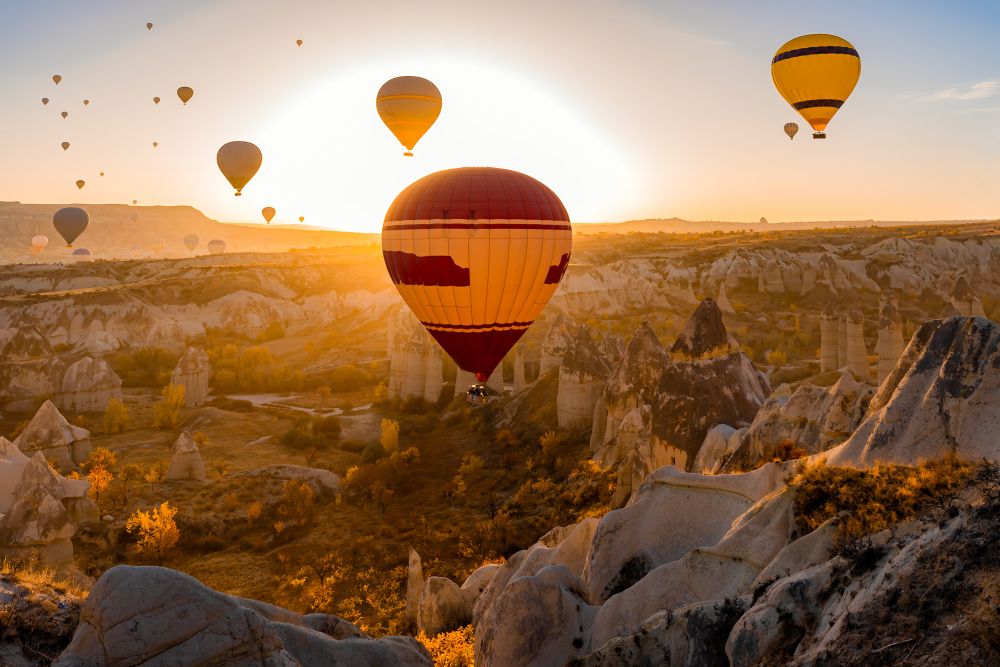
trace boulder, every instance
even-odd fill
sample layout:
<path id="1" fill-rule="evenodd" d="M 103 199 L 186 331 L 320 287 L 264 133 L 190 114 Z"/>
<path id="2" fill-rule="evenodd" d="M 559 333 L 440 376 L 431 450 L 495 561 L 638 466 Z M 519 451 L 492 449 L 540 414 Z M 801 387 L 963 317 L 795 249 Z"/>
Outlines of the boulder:
<path id="1" fill-rule="evenodd" d="M 177 363 L 171 377 L 172 384 L 185 387 L 185 406 L 189 408 L 199 407 L 206 401 L 209 393 L 209 384 L 211 373 L 211 365 L 206 352 L 198 348 L 188 347 Z"/>
<path id="2" fill-rule="evenodd" d="M 206 474 L 205 465 L 201 453 L 197 444 L 187 431 L 183 431 L 172 446 L 172 457 L 165 477 L 166 481 L 198 481 L 202 482 L 206 480 Z"/>
<path id="3" fill-rule="evenodd" d="M 210 589 L 188 575 L 164 568 L 119 565 L 105 572 L 92 589 L 81 612 L 81 621 L 68 647 L 53 664 L 58 667 L 182 665 L 196 667 L 225 664 L 232 665 L 286 666 L 336 664 L 374 667 L 384 665 L 431 666 L 429 655 L 414 639 L 401 637 L 336 639 L 313 628 L 305 617 L 269 605 L 257 604 Z"/>
<path id="4" fill-rule="evenodd" d="M 72 565 L 73 548 L 70 540 L 76 532 L 76 527 L 70 520 L 62 499 L 66 496 L 65 480 L 46 462 L 42 452 L 37 452 L 23 467 L 20 478 L 12 494 L 12 500 L 4 513 L 0 517 L 0 542 L 5 548 L 5 557 L 13 561 L 37 557 L 46 564 L 57 566 Z"/>
<path id="5" fill-rule="evenodd" d="M 121 389 L 122 381 L 106 361 L 100 358 L 95 359 L 88 356 L 80 359 L 68 367 L 63 376 L 60 392 L 57 397 L 58 405 L 65 410 L 80 412 L 101 412 L 106 409 L 109 401 L 113 398 L 121 399 Z"/>
<path id="6" fill-rule="evenodd" d="M 406 614 L 408 622 L 414 626 L 418 626 L 418 619 L 420 598 L 424 587 L 424 580 L 423 576 L 420 556 L 412 547 L 409 551 L 407 571 L 406 606 Z"/>
<path id="7" fill-rule="evenodd" d="M 40 451 L 47 460 L 53 462 L 60 470 L 68 472 L 88 458 L 91 451 L 90 432 L 86 429 L 72 425 L 66 420 L 51 401 L 45 401 L 19 436 L 15 439 L 14 444 L 19 450 L 29 455 Z"/>

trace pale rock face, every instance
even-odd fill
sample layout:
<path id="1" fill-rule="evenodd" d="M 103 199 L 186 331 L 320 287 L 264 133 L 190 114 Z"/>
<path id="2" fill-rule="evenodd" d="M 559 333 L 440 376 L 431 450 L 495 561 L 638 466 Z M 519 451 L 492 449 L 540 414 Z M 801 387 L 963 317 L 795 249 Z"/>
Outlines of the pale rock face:
<path id="1" fill-rule="evenodd" d="M 567 351 L 571 349 L 574 343 L 574 339 L 582 325 L 567 314 L 560 312 L 547 332 L 543 340 L 541 348 L 540 375 L 543 375 L 550 370 L 560 366 Z"/>
<path id="2" fill-rule="evenodd" d="M 864 316 L 860 308 L 854 307 L 849 311 L 845 321 L 844 335 L 846 336 L 846 365 L 849 371 L 862 380 L 868 381 L 870 377 L 870 370 L 868 362 L 863 330 L 864 322 Z"/>
<path id="3" fill-rule="evenodd" d="M 403 400 L 419 398 L 434 404 L 438 401 L 443 383 L 443 363 L 437 343 L 431 337 L 426 330 L 408 310 L 401 309 L 391 323 L 390 339 L 390 374 L 388 386 L 389 397 Z"/>
<path id="4" fill-rule="evenodd" d="M 515 346 L 514 365 L 513 392 L 517 393 L 526 388 L 528 384 L 526 379 L 524 351 L 520 346 Z"/>
<path id="5" fill-rule="evenodd" d="M 211 373 L 211 365 L 206 352 L 200 349 L 189 347 L 180 358 L 172 374 L 171 382 L 175 385 L 185 387 L 185 406 L 189 408 L 199 407 L 206 401 L 209 393 L 209 384 Z"/>
<path id="6" fill-rule="evenodd" d="M 964 274 L 958 277 L 950 296 L 950 302 L 956 314 L 965 317 L 985 317 L 981 300 L 974 291 L 968 279 Z"/>
<path id="7" fill-rule="evenodd" d="M 15 560 L 36 555 L 47 564 L 59 566 L 72 564 L 73 547 L 70 541 L 76 530 L 62 501 L 66 495 L 65 480 L 49 466 L 41 452 L 37 452 L 28 462 L 23 464 L 21 474 L 5 512 L 0 517 L 0 543 L 5 545 L 7 557 Z M 13 477 L 9 468 L 3 477 Z M 18 463 L 13 463 L 10 467 L 17 467 Z M 0 463 L 3 468 L 9 467 Z"/>
<path id="8" fill-rule="evenodd" d="M 422 590 L 418 588 L 418 609 L 417 622 L 420 629 L 430 636 L 467 625 L 472 621 L 474 608 L 501 567 L 495 564 L 489 564 L 476 569 L 460 587 L 449 579 L 442 577 L 429 577 L 426 582 L 421 582 Z"/>
<path id="9" fill-rule="evenodd" d="M 551 301 L 552 306 L 562 311 L 585 317 L 592 314 L 615 315 L 631 310 L 665 307 L 672 302 L 688 305 L 695 302 L 692 286 L 695 275 L 693 269 L 636 258 L 620 260 L 609 264 L 587 268 L 571 266 Z M 556 364 L 543 366 L 543 373 Z"/>
<path id="10" fill-rule="evenodd" d="M 388 665 L 431 667 L 428 653 L 412 638 L 389 637 L 376 640 L 360 637 L 339 640 L 320 631 L 333 624 L 265 604 L 230 596 L 210 589 L 188 575 L 165 568 L 118 566 L 106 571 L 92 589 L 81 613 L 81 621 L 70 644 L 54 664 L 60 667 L 80 667 L 97 664 L 147 666 L 172 664 L 199 667 L 223 664 L 283 666 L 344 664 L 361 667 Z"/>
<path id="11" fill-rule="evenodd" d="M 407 577 L 406 612 L 408 621 L 415 626 L 418 624 L 418 619 L 419 605 L 421 593 L 424 587 L 424 580 L 423 576 L 420 555 L 411 547 L 408 558 Z"/>
<path id="12" fill-rule="evenodd" d="M 997 458 L 996 434 L 1000 429 L 1000 359 L 1000 326 L 986 319 L 957 317 L 924 323 L 915 333 L 898 364 L 882 384 L 872 400 L 865 420 L 844 444 L 830 451 L 827 456 L 830 464 L 868 466 L 880 462 L 911 464 L 953 452 L 963 459 Z"/>
<path id="13" fill-rule="evenodd" d="M 839 337 L 840 321 L 829 308 L 822 313 L 820 322 L 821 328 L 821 343 L 820 360 L 821 372 L 833 371 L 840 368 Z"/>
<path id="14" fill-rule="evenodd" d="M 90 432 L 86 429 L 69 424 L 51 401 L 45 401 L 22 432 L 14 442 L 15 446 L 26 454 L 41 452 L 46 459 L 55 462 L 60 469 L 68 472 L 88 458 L 91 451 Z"/>
<path id="15" fill-rule="evenodd" d="M 840 317 L 838 321 L 838 332 L 837 341 L 838 359 L 836 367 L 837 369 L 847 366 L 848 360 L 848 351 L 847 324 L 844 317 Z"/>
<path id="16" fill-rule="evenodd" d="M 186 430 L 178 438 L 173 445 L 171 461 L 165 478 L 169 481 L 206 481 L 205 465 L 198 445 Z"/>
<path id="17" fill-rule="evenodd" d="M 29 407 L 37 396 L 58 394 L 64 370 L 64 364 L 58 359 L 49 342 L 34 326 L 19 317 L 10 322 L 10 329 L 0 329 L 0 397 L 6 409 L 21 410 Z"/>
<path id="18" fill-rule="evenodd" d="M 578 325 L 571 338 L 570 344 L 564 349 L 559 370 L 559 381 L 557 395 L 557 416 L 559 427 L 565 429 L 576 429 L 590 427 L 596 401 L 603 391 L 609 368 L 585 325 Z"/>
<path id="19" fill-rule="evenodd" d="M 735 314 L 735 311 L 728 297 L 725 282 L 720 282 L 718 293 L 716 300 L 721 312 L 725 314 Z"/>
<path id="20" fill-rule="evenodd" d="M 692 472 L 697 472 L 703 474 L 714 474 L 718 472 L 725 461 L 729 459 L 730 455 L 738 449 L 744 435 L 747 431 L 748 427 L 737 429 L 725 424 L 720 424 L 709 430 L 699 450 L 698 455 L 692 467 Z M 766 402 L 755 420 L 756 421 L 767 406 Z"/>
<path id="21" fill-rule="evenodd" d="M 871 386 L 859 382 L 848 374 L 841 374 L 833 386 L 825 387 L 803 382 L 794 387 L 782 384 L 764 404 L 742 438 L 732 457 L 727 460 L 724 469 L 731 470 L 752 467 L 762 460 L 770 460 L 779 454 L 779 447 L 786 443 L 812 454 L 825 451 L 845 441 L 858 426 L 864 417 L 874 391 Z"/>
<path id="22" fill-rule="evenodd" d="M 122 381 L 106 361 L 100 358 L 83 357 L 68 367 L 62 379 L 61 391 L 57 398 L 59 404 L 63 409 L 78 412 L 97 412 L 105 410 L 109 401 L 113 398 L 121 399 L 121 389 Z"/>
<path id="23" fill-rule="evenodd" d="M 902 323 L 895 300 L 889 297 L 883 297 L 880 301 L 880 309 L 878 331 L 878 337 L 875 350 L 878 360 L 877 381 L 880 386 L 895 367 L 905 348 Z"/>

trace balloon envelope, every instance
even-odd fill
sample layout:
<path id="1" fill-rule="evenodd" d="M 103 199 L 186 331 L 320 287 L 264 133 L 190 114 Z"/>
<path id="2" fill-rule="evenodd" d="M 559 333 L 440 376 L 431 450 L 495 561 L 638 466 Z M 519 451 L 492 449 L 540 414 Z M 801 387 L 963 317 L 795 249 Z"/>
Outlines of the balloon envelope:
<path id="1" fill-rule="evenodd" d="M 160 101 L 160 97 L 156 96 L 158 97 L 153 97 L 154 104 L 156 104 L 158 105 Z"/>
<path id="2" fill-rule="evenodd" d="M 193 97 L 194 92 L 192 88 L 186 86 L 182 86 L 177 89 L 177 95 L 181 101 L 185 104 Z"/>
<path id="3" fill-rule="evenodd" d="M 57 74 L 52 76 L 52 78 L 53 82 L 57 85 L 61 82 L 62 78 L 62 76 Z"/>
<path id="4" fill-rule="evenodd" d="M 76 248 L 72 253 L 73 256 L 80 257 L 91 257 L 91 251 L 86 248 Z"/>
<path id="5" fill-rule="evenodd" d="M 387 212 L 382 232 L 383 255 L 391 279 L 416 317 L 462 369 L 473 373 L 483 383 L 534 321 L 556 289 L 568 265 L 571 252 L 572 230 L 569 217 L 561 201 L 547 186 L 528 176 L 511 170 L 478 167 L 446 170 L 426 176 L 402 190 Z"/>
<path id="6" fill-rule="evenodd" d="M 31 240 L 31 255 L 38 256 L 48 244 L 48 237 L 43 235 L 36 235 Z"/>
<path id="7" fill-rule="evenodd" d="M 65 111 L 61 112 L 61 114 L 63 119 L 67 118 L 69 114 Z"/>
<path id="8" fill-rule="evenodd" d="M 300 223 L 304 222 L 304 216 L 300 216 L 298 219 Z"/>
<path id="9" fill-rule="evenodd" d="M 189 234 L 184 237 L 183 242 L 189 251 L 194 251 L 199 243 L 199 239 L 198 235 L 194 234 Z"/>
<path id="10" fill-rule="evenodd" d="M 150 22 L 145 23 L 147 30 L 151 30 L 154 26 L 154 24 Z"/>
<path id="11" fill-rule="evenodd" d="M 262 154 L 259 148 L 252 143 L 243 141 L 233 141 L 222 146 L 217 153 L 217 164 L 224 175 L 236 191 L 236 196 L 240 196 L 242 190 L 258 171 L 262 163 Z"/>
<path id="12" fill-rule="evenodd" d="M 88 106 L 90 102 L 89 99 L 84 99 L 83 102 L 84 106 Z"/>
<path id="13" fill-rule="evenodd" d="M 49 98 L 42 98 L 42 101 L 43 105 L 47 105 L 49 102 Z"/>
<path id="14" fill-rule="evenodd" d="M 797 133 L 799 129 L 798 123 L 786 123 L 784 126 L 784 131 L 790 139 L 794 139 L 794 137 Z"/>
<path id="15" fill-rule="evenodd" d="M 70 147 L 70 143 L 68 142 L 63 142 L 62 141 L 61 146 L 64 151 L 68 149 Z"/>
<path id="16" fill-rule="evenodd" d="M 383 122 L 407 150 L 403 155 L 412 155 L 412 149 L 438 118 L 442 105 L 441 93 L 430 80 L 414 76 L 404 76 L 391 79 L 382 86 L 378 92 L 376 100 L 376 107 Z"/>
<path id="17" fill-rule="evenodd" d="M 75 183 L 78 188 L 78 189 L 82 189 L 85 185 L 85 181 L 81 179 L 82 180 L 77 180 Z"/>
<path id="18" fill-rule="evenodd" d="M 262 210 L 262 215 L 267 223 L 268 223 L 272 220 L 276 213 L 276 210 L 272 207 L 264 207 Z"/>
<path id="19" fill-rule="evenodd" d="M 53 226 L 66 242 L 68 247 L 72 247 L 72 243 L 80 236 L 89 224 L 89 216 L 87 212 L 81 208 L 77 207 L 66 207 L 58 210 L 53 217 Z"/>
<path id="20" fill-rule="evenodd" d="M 824 138 L 827 125 L 848 98 L 859 80 L 861 69 L 860 55 L 849 42 L 837 36 L 824 34 L 813 34 L 794 38 L 779 48 L 772 61 L 771 71 L 774 84 L 781 95 L 806 121 L 814 130 L 814 138 Z"/>
<path id="21" fill-rule="evenodd" d="M 212 254 L 220 254 L 224 252 L 226 248 L 226 244 L 224 241 L 217 239 L 212 239 L 207 245 L 208 250 Z"/>
<path id="22" fill-rule="evenodd" d="M 297 39 L 296 42 L 297 46 L 299 46 L 299 47 L 303 44 L 303 40 L 301 39 Z"/>

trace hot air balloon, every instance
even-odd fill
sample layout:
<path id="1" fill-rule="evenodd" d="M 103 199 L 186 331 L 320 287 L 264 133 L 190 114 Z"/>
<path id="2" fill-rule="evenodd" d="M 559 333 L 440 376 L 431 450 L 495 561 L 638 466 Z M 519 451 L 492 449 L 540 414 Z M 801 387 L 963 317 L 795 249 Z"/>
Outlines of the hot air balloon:
<path id="1" fill-rule="evenodd" d="M 303 45 L 303 40 L 301 39 L 297 39 L 296 42 L 297 46 L 301 47 L 302 43 Z"/>
<path id="2" fill-rule="evenodd" d="M 298 219 L 300 223 L 303 223 L 305 218 L 303 217 L 305 216 L 300 216 Z"/>
<path id="3" fill-rule="evenodd" d="M 85 185 L 85 181 L 81 179 L 82 180 L 77 180 L 75 183 L 78 188 L 79 189 L 83 190 L 82 189 Z"/>
<path id="4" fill-rule="evenodd" d="M 426 79 L 414 76 L 402 76 L 390 80 L 383 85 L 378 92 L 376 102 L 378 112 L 383 122 L 407 150 L 403 155 L 411 156 L 414 147 L 439 116 L 442 105 L 442 99 L 439 91 L 433 83 Z"/>
<path id="5" fill-rule="evenodd" d="M 825 130 L 829 122 L 851 94 L 860 77 L 861 63 L 859 54 L 849 42 L 837 36 L 824 34 L 813 34 L 795 38 L 779 48 L 772 61 L 772 79 L 778 91 L 784 98 L 813 128 L 816 140 L 826 138 Z"/>
<path id="6" fill-rule="evenodd" d="M 272 207 L 264 207 L 262 210 L 262 214 L 266 222 L 268 223 L 272 220 L 276 213 L 276 210 Z"/>
<path id="7" fill-rule="evenodd" d="M 34 256 L 38 256 L 44 249 L 47 245 L 49 240 L 47 236 L 43 235 L 36 235 L 31 240 L 31 254 Z"/>
<path id="8" fill-rule="evenodd" d="M 70 147 L 70 143 L 65 141 L 61 143 L 61 146 L 64 151 L 68 149 Z"/>
<path id="9" fill-rule="evenodd" d="M 797 133 L 799 129 L 798 123 L 791 122 L 784 125 L 784 131 L 791 141 Z"/>
<path id="10" fill-rule="evenodd" d="M 147 30 L 151 31 L 154 26 L 154 24 L 150 22 L 145 23 Z"/>
<path id="11" fill-rule="evenodd" d="M 176 92 L 179 99 L 186 105 L 189 100 L 193 97 L 194 92 L 192 88 L 185 86 L 183 86 L 178 88 Z"/>
<path id="12" fill-rule="evenodd" d="M 99 171 L 99 176 L 104 178 L 105 172 L 101 171 L 100 173 Z"/>
<path id="13" fill-rule="evenodd" d="M 568 265 L 573 241 L 569 217 L 561 201 L 548 187 L 527 175 L 504 169 L 477 167 L 445 170 L 421 178 L 401 192 L 387 211 L 382 232 L 383 255 L 390 277 L 411 310 L 461 369 L 473 373 L 483 383 L 539 314 L 556 289 Z"/>
<path id="14" fill-rule="evenodd" d="M 226 247 L 226 243 L 219 239 L 212 239 L 207 245 L 208 250 L 212 254 L 220 254 L 225 252 Z"/>
<path id="15" fill-rule="evenodd" d="M 154 253 L 158 254 L 162 253 L 165 249 L 166 245 L 164 240 L 160 239 L 154 241 L 150 244 L 150 248 Z"/>
<path id="16" fill-rule="evenodd" d="M 132 205 L 136 205 L 137 204 L 137 200 L 133 199 L 135 200 L 132 200 Z"/>
<path id="17" fill-rule="evenodd" d="M 160 97 L 156 96 L 157 97 L 153 97 L 154 104 L 156 104 L 158 105 L 160 101 Z"/>
<path id="18" fill-rule="evenodd" d="M 84 106 L 88 106 L 90 102 L 90 100 L 88 99 L 84 99 L 83 102 Z"/>
<path id="19" fill-rule="evenodd" d="M 91 257 L 91 251 L 86 248 L 78 248 L 72 251 L 72 256 L 82 259 L 87 259 Z"/>
<path id="20" fill-rule="evenodd" d="M 262 163 L 262 154 L 259 148 L 250 142 L 240 141 L 233 141 L 222 146 L 217 153 L 217 164 L 224 175 L 236 191 L 235 196 L 241 196 L 241 191 L 258 171 Z"/>
<path id="21" fill-rule="evenodd" d="M 62 76 L 57 74 L 51 77 L 53 82 L 57 85 L 61 82 L 62 78 Z"/>
<path id="22" fill-rule="evenodd" d="M 152 145 L 154 149 L 158 147 L 158 142 L 154 141 L 153 143 L 152 141 Z"/>
<path id="23" fill-rule="evenodd" d="M 193 252 L 197 247 L 199 243 L 199 239 L 198 235 L 194 234 L 189 234 L 184 237 L 183 242 L 189 251 Z"/>
<path id="24" fill-rule="evenodd" d="M 49 98 L 45 97 L 43 97 L 42 100 L 43 106 L 47 105 L 49 102 Z"/>
<path id="25" fill-rule="evenodd" d="M 58 210 L 53 217 L 53 226 L 66 242 L 67 247 L 72 247 L 72 243 L 80 236 L 89 224 L 89 216 L 86 211 L 81 208 L 75 207 L 66 207 Z"/>
<path id="26" fill-rule="evenodd" d="M 63 119 L 66 119 L 68 116 L 69 115 L 67 111 L 60 112 Z"/>

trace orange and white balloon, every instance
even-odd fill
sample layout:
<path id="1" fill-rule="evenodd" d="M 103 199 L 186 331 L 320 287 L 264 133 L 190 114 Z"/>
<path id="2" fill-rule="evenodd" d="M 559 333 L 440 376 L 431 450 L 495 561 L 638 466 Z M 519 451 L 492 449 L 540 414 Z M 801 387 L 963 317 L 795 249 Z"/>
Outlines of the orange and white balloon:
<path id="1" fill-rule="evenodd" d="M 474 373 L 479 381 L 484 383 L 541 312 L 557 288 L 570 260 L 573 230 L 566 209 L 553 191 L 533 178 L 518 172 L 495 168 L 477 167 L 446 170 L 427 175 L 401 191 L 386 214 L 382 234 L 383 255 L 391 279 L 410 309 L 461 369 Z"/>

